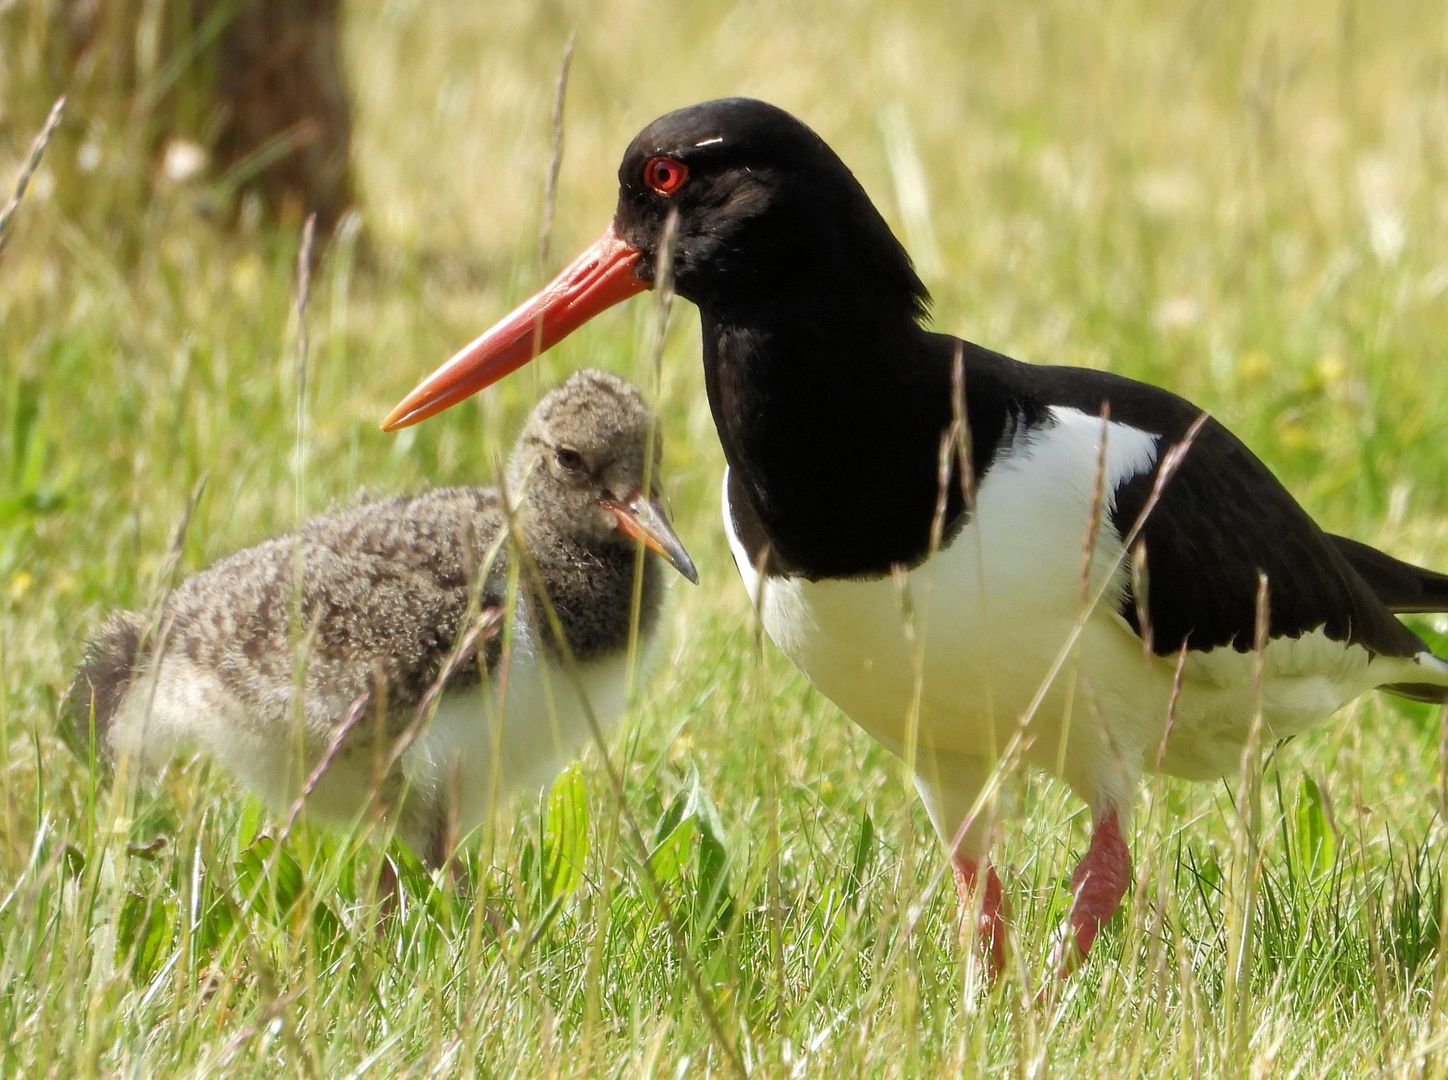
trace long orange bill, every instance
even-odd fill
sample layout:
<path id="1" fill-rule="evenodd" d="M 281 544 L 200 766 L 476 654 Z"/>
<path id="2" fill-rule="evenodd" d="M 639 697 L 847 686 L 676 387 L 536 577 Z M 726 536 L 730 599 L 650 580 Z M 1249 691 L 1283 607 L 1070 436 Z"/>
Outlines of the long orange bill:
<path id="1" fill-rule="evenodd" d="M 495 382 L 534 359 L 603 310 L 650 287 L 633 273 L 641 252 L 615 235 L 611 225 L 604 234 L 540 291 L 430 374 L 389 413 L 380 426 L 389 431 L 414 424 L 447 408 Z"/>
<path id="2" fill-rule="evenodd" d="M 610 499 L 601 500 L 601 505 L 616 514 L 619 530 L 644 543 L 647 547 L 660 555 L 693 584 L 698 584 L 697 570 L 657 501 L 646 499 L 636 491 L 626 502 Z"/>

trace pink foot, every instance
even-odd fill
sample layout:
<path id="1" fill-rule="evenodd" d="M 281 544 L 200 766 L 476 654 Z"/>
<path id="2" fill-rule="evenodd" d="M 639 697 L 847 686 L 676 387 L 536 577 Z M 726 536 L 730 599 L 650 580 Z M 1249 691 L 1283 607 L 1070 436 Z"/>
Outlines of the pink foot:
<path id="1" fill-rule="evenodd" d="M 1073 901 L 1068 919 L 1068 936 L 1060 952 L 1059 976 L 1064 978 L 1070 975 L 1087 956 L 1102 926 L 1118 909 L 1131 880 L 1131 859 L 1121 829 L 1117 811 L 1108 808 L 1096 821 L 1090 846 L 1072 876 Z"/>
<path id="2" fill-rule="evenodd" d="M 958 854 L 952 860 L 957 891 L 962 911 L 961 932 L 962 942 L 971 938 L 971 916 L 979 902 L 974 930 L 986 959 L 988 976 L 992 982 L 1000 975 L 1004 967 L 1005 933 L 1002 884 L 993 867 L 984 861 Z M 976 897 L 977 877 L 983 867 L 986 878 L 980 897 Z"/>

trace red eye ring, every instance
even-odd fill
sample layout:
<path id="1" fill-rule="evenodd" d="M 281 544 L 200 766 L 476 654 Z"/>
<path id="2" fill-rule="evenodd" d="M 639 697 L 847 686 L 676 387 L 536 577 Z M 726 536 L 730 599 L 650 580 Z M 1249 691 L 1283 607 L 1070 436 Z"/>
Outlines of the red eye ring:
<path id="1" fill-rule="evenodd" d="M 661 195 L 668 196 L 678 190 L 687 179 L 689 171 L 687 166 L 682 162 L 667 156 L 659 155 L 649 159 L 644 168 L 644 181 L 653 190 Z"/>

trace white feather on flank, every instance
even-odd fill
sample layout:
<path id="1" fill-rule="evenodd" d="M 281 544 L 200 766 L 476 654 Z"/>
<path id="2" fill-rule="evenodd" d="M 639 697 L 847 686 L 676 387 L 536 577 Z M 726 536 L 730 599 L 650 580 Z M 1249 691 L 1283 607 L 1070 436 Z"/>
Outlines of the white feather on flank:
<path id="1" fill-rule="evenodd" d="M 725 474 L 725 522 L 736 563 L 771 638 L 823 693 L 877 740 L 902 755 L 909 741 L 919 671 L 919 705 L 915 716 L 917 785 L 942 837 L 953 837 L 1080 618 L 1085 535 L 1096 495 L 1103 420 L 1078 410 L 1053 406 L 1048 423 L 1018 430 L 1000 447 L 976 494 L 975 514 L 948 547 L 905 575 L 916 640 L 910 644 L 900 586 L 893 578 L 837 580 L 769 579 L 762 585 L 731 525 Z M 1155 767 L 1166 728 L 1177 659 L 1149 655 L 1118 610 L 1130 577 L 1121 536 L 1110 523 L 1113 493 L 1126 481 L 1153 468 L 1161 448 L 1157 436 L 1115 421 L 1106 424 L 1105 483 L 1087 596 L 1107 588 L 1027 727 L 1026 761 L 1063 778 L 1093 808 L 1114 807 L 1125 819 L 1140 771 Z M 1414 661 L 1369 656 L 1365 649 L 1332 641 L 1321 632 L 1269 642 L 1263 658 L 1261 705 L 1268 738 L 1285 737 L 1327 716 L 1372 686 L 1424 677 Z M 1160 768 L 1191 777 L 1215 777 L 1235 770 L 1258 703 L 1252 656 L 1227 648 L 1190 656 Z M 966 837 L 966 851 L 984 851 L 984 821 Z"/>

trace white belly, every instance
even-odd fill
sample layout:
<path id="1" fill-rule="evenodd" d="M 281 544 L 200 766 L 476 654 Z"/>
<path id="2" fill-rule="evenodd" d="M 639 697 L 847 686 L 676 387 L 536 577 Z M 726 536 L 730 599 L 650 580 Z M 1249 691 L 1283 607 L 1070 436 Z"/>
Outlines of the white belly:
<path id="1" fill-rule="evenodd" d="M 448 792 L 444 800 L 456 810 L 459 836 L 490 819 L 499 800 L 523 791 L 538 791 L 550 783 L 563 766 L 576 759 L 592 740 L 590 714 L 605 736 L 626 707 L 630 673 L 626 651 L 579 667 L 577 683 L 562 666 L 546 661 L 537 651 L 516 650 L 506 679 L 444 695 L 427 730 L 404 758 L 404 767 L 415 787 Z"/>

